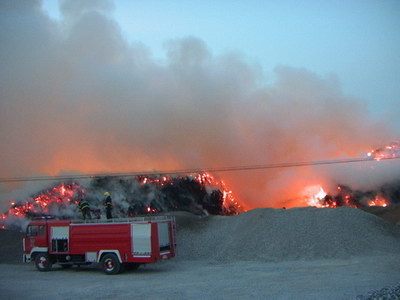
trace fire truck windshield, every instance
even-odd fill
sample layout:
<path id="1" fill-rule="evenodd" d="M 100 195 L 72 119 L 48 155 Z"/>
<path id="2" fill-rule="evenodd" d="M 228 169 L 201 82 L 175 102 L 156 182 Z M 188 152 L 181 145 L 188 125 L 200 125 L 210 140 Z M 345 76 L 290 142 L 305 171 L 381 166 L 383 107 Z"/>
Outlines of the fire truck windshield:
<path id="1" fill-rule="evenodd" d="M 40 226 L 35 225 L 31 225 L 27 227 L 27 236 L 43 236 L 45 233 L 45 226 L 43 225 L 38 225 Z"/>

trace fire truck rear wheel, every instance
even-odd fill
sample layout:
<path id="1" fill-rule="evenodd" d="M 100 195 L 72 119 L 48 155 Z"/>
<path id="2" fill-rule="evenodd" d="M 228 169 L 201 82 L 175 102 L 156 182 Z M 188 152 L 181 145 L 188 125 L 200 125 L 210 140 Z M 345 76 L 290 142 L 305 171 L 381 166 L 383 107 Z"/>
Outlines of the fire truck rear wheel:
<path id="1" fill-rule="evenodd" d="M 111 275 L 120 273 L 122 270 L 122 266 L 117 257 L 115 254 L 105 254 L 102 259 L 101 261 L 101 265 L 103 270 L 107 275 Z"/>
<path id="2" fill-rule="evenodd" d="M 35 262 L 36 268 L 40 271 L 47 272 L 45 271 L 50 271 L 52 267 L 52 262 L 48 254 L 44 253 L 40 253 L 36 255 Z"/>

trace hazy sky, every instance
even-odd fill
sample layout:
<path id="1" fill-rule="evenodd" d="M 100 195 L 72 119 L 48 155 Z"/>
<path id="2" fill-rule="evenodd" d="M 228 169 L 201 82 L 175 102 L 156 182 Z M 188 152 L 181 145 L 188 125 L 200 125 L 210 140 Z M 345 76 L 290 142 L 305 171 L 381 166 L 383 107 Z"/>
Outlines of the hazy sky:
<path id="1" fill-rule="evenodd" d="M 303 1 L 286 0 L 282 1 L 241 1 L 233 0 L 173 1 L 151 0 L 145 1 L 113 0 L 111 7 L 113 17 L 120 25 L 125 38 L 132 43 L 143 43 L 156 58 L 163 58 L 165 53 L 163 46 L 167 40 L 193 36 L 204 40 L 210 50 L 215 54 L 230 52 L 240 53 L 248 60 L 261 65 L 267 80 L 271 80 L 269 72 L 280 65 L 304 68 L 321 75 L 332 73 L 337 75 L 344 93 L 367 101 L 371 112 L 389 115 L 388 121 L 400 128 L 399 114 L 400 92 L 400 1 L 395 0 Z M 58 0 L 44 0 L 44 7 L 54 17 L 59 17 Z"/>

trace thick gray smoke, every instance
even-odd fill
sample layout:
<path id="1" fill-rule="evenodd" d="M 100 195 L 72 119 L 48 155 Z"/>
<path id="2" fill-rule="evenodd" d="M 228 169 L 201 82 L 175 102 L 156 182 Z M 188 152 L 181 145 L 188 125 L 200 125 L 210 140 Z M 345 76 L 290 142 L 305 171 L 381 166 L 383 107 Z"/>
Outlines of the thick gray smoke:
<path id="1" fill-rule="evenodd" d="M 42 174 L 113 172 L 231 166 L 326 159 L 354 156 L 397 138 L 385 123 L 373 119 L 361 101 L 343 94 L 338 79 L 333 75 L 321 77 L 307 70 L 278 66 L 266 81 L 260 66 L 248 62 L 243 56 L 233 54 L 213 55 L 201 39 L 190 37 L 165 42 L 166 59 L 161 62 L 153 58 L 150 50 L 139 43 L 133 44 L 126 41 L 119 26 L 108 12 L 113 6 L 107 1 L 61 1 L 61 20 L 53 20 L 42 10 L 40 1 L 4 0 L 0 2 L 0 153 L 0 177 L 28 176 Z M 241 202 L 249 207 L 290 205 L 307 184 L 336 182 L 327 168 L 298 168 L 290 169 L 219 174 Z M 11 195 L 24 186 L 1 184 L 1 201 L 4 208 Z M 348 172 L 334 171 L 343 179 L 343 173 L 350 178 Z"/>

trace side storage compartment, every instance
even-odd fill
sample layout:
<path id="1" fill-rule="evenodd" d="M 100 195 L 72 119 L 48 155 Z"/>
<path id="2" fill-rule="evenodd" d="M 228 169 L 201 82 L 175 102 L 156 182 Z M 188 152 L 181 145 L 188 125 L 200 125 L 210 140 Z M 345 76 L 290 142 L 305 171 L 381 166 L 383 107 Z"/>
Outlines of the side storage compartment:
<path id="1" fill-rule="evenodd" d="M 132 255 L 135 257 L 149 257 L 152 255 L 151 240 L 151 223 L 140 223 L 138 224 L 131 224 L 132 244 Z"/>
<path id="2" fill-rule="evenodd" d="M 51 228 L 51 252 L 56 253 L 67 253 L 69 250 L 69 228 L 68 226 L 58 227 L 54 226 L 52 227 Z"/>

